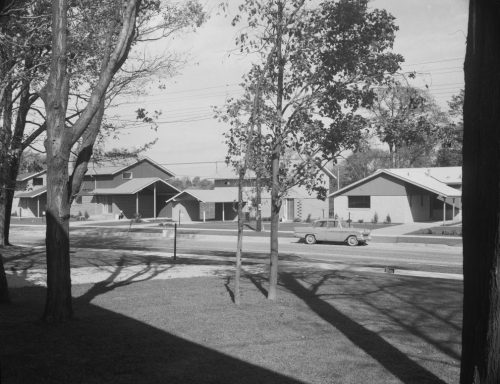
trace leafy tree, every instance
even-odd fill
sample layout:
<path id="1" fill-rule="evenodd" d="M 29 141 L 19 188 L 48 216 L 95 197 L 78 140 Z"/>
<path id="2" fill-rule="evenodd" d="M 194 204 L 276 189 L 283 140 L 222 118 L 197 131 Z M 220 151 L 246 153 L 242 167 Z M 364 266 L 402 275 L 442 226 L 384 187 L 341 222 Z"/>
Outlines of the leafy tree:
<path id="1" fill-rule="evenodd" d="M 423 90 L 403 84 L 397 81 L 393 81 L 386 86 L 379 88 L 372 109 L 374 117 L 372 121 L 375 126 L 376 132 L 381 141 L 388 145 L 391 158 L 391 168 L 423 166 L 429 166 L 435 149 L 438 144 L 445 121 L 445 117 L 428 93 Z"/>
<path id="2" fill-rule="evenodd" d="M 101 25 L 76 41 L 68 33 L 68 28 L 78 28 L 80 24 L 69 24 L 68 14 L 69 6 L 67 0 L 52 0 L 52 52 L 49 79 L 40 93 L 45 106 L 47 126 L 47 139 L 45 143 L 47 154 L 47 225 L 46 229 L 47 263 L 47 296 L 44 314 L 45 321 L 58 322 L 72 318 L 69 240 L 69 217 L 70 205 L 82 182 L 101 125 L 105 103 L 105 96 L 113 78 L 126 60 L 135 37 L 160 30 L 168 33 L 203 21 L 202 10 L 196 2 L 188 2 L 173 8 L 167 7 L 162 15 L 160 1 L 120 0 L 111 0 L 105 4 L 90 2 L 75 13 L 83 17 L 101 21 Z M 69 43 L 84 44 L 100 54 L 88 64 L 96 68 L 96 79 L 89 87 L 89 97 L 75 122 L 69 128 L 66 124 L 70 86 L 73 79 L 67 65 L 72 58 Z M 67 171 L 72 148 L 76 145 L 77 152 L 72 174 Z M 163 16 L 160 26 L 151 26 L 157 16 Z M 71 4 L 72 11 L 76 11 L 76 5 Z"/>
<path id="3" fill-rule="evenodd" d="M 348 185 L 364 178 L 370 175 L 379 169 L 390 168 L 390 154 L 386 151 L 379 149 L 374 149 L 366 148 L 362 150 L 354 152 L 350 155 L 339 165 L 340 183 L 340 187 L 344 187 Z"/>
<path id="4" fill-rule="evenodd" d="M 471 0 L 469 7 L 469 19 L 465 63 L 465 87 L 463 113 L 464 130 L 463 145 L 463 261 L 464 286 L 462 344 L 460 384 L 491 384 L 500 382 L 500 183 L 500 100 L 500 78 L 496 75 L 500 67 L 500 37 L 498 19 L 500 12 L 500 3 L 492 0 Z"/>
<path id="5" fill-rule="evenodd" d="M 373 87 L 384 82 L 387 76 L 398 69 L 401 57 L 390 52 L 397 27 L 393 24 L 393 17 L 383 10 L 368 10 L 368 0 L 353 1 L 323 2 L 316 7 L 310 1 L 261 1 L 247 0 L 240 7 L 241 14 L 233 22 L 240 22 L 244 14 L 249 30 L 242 33 L 237 40 L 242 52 L 254 53 L 258 60 L 244 80 L 245 95 L 239 100 L 229 101 L 222 116 L 233 126 L 229 133 L 229 155 L 237 154 L 238 148 L 251 148 L 243 143 L 247 141 L 258 148 L 257 162 L 250 162 L 250 169 L 260 162 L 269 176 L 271 193 L 271 241 L 269 299 L 275 299 L 278 267 L 278 242 L 277 235 L 282 199 L 293 185 L 302 185 L 313 191 L 324 192 L 319 185 L 320 167 L 337 156 L 343 150 L 356 148 L 362 136 L 361 130 L 365 125 L 365 119 L 356 113 L 357 109 L 369 105 L 374 97 Z M 262 126 L 262 133 L 249 135 L 241 116 L 249 112 L 255 99 L 259 104 L 255 123 Z"/>
<path id="6" fill-rule="evenodd" d="M 438 150 L 436 162 L 436 166 L 458 166 L 462 165 L 463 130 L 463 112 L 464 90 L 461 90 L 458 95 L 454 95 L 448 103 L 449 107 L 448 113 L 450 117 L 450 122 L 444 127 L 441 140 L 442 142 L 441 148 Z"/>

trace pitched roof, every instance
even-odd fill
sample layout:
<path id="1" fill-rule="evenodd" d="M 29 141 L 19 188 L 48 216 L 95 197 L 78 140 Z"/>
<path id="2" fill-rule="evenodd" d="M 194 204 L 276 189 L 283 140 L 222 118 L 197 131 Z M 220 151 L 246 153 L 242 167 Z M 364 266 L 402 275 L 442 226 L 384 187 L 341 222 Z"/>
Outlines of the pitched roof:
<path id="1" fill-rule="evenodd" d="M 216 188 L 212 190 L 190 189 L 186 189 L 170 199 L 166 202 L 179 198 L 183 195 L 188 195 L 201 202 L 208 203 L 224 203 L 233 202 L 238 199 L 238 187 L 224 187 L 220 188 Z M 309 195 L 305 189 L 297 188 L 291 188 L 286 197 L 291 198 L 316 198 L 314 196 Z M 255 188 L 251 187 L 243 187 L 243 199 L 247 200 L 255 196 Z M 268 199 L 272 198 L 268 190 L 263 189 L 261 193 L 261 199 Z"/>
<path id="2" fill-rule="evenodd" d="M 45 186 L 43 187 L 28 191 L 19 191 L 15 192 L 14 197 L 15 198 L 32 198 L 37 197 L 45 193 L 46 193 L 47 187 Z"/>
<path id="3" fill-rule="evenodd" d="M 20 174 L 16 177 L 16 181 L 25 181 L 43 174 L 46 173 L 46 170 L 41 170 L 43 171 L 31 172 Z"/>
<path id="4" fill-rule="evenodd" d="M 389 169 L 391 172 L 402 175 L 408 175 L 408 176 L 425 174 L 443 183 L 448 184 L 462 184 L 462 167 L 458 166 L 459 167 L 440 167 L 418 168 L 407 168 Z"/>
<path id="5" fill-rule="evenodd" d="M 431 168 L 404 168 L 400 169 L 380 169 L 371 175 L 330 194 L 329 197 L 340 195 L 345 192 L 355 187 L 373 179 L 382 174 L 384 174 L 395 177 L 403 181 L 429 191 L 445 197 L 461 197 L 461 191 L 451 187 L 432 176 Z M 439 170 L 435 173 L 442 179 L 446 179 L 445 174 L 445 170 Z M 461 167 L 449 167 L 451 172 L 456 172 L 456 169 Z"/>
<path id="6" fill-rule="evenodd" d="M 88 168 L 87 175 L 114 175 L 118 173 L 122 172 L 131 167 L 137 164 L 145 161 L 160 169 L 166 173 L 170 174 L 172 176 L 176 176 L 173 172 L 159 164 L 147 157 L 144 157 L 137 160 L 135 159 L 121 159 L 115 162 L 111 161 L 107 161 L 98 163 L 93 162 L 88 164 Z"/>
<path id="7" fill-rule="evenodd" d="M 116 187 L 112 188 L 98 188 L 91 191 L 85 192 L 80 194 L 93 195 L 130 195 L 135 194 L 148 187 L 156 182 L 160 182 L 174 190 L 174 192 L 180 192 L 180 190 L 163 180 L 154 176 L 153 178 L 139 178 L 130 180 Z"/>

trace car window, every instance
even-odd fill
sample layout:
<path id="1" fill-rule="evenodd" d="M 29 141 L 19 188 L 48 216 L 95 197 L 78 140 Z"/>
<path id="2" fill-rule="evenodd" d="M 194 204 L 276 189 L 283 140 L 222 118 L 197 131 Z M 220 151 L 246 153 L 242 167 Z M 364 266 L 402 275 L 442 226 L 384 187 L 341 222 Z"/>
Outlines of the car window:
<path id="1" fill-rule="evenodd" d="M 326 226 L 326 222 L 324 221 L 317 221 L 314 225 L 314 227 L 324 227 Z"/>
<path id="2" fill-rule="evenodd" d="M 328 224 L 328 228 L 337 228 L 338 226 L 338 222 L 336 221 L 329 221 Z"/>

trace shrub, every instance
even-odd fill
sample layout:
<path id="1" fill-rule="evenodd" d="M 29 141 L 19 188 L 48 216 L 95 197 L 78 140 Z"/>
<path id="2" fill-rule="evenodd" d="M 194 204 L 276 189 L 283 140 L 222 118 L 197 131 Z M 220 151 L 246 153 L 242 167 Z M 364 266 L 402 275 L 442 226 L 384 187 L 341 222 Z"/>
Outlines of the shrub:
<path id="1" fill-rule="evenodd" d="M 296 218 L 292 221 L 296 222 L 300 222 L 303 221 L 299 218 Z"/>
<path id="2" fill-rule="evenodd" d="M 142 217 L 140 213 L 135 213 L 133 219 L 134 222 L 138 223 L 142 222 Z"/>
<path id="3" fill-rule="evenodd" d="M 365 221 L 363 219 L 359 219 L 358 222 L 358 223 L 362 223 Z"/>
<path id="4" fill-rule="evenodd" d="M 90 216 L 88 212 L 86 211 L 85 210 L 84 215 L 85 219 L 88 220 Z"/>
<path id="5" fill-rule="evenodd" d="M 378 220 L 379 220 L 377 212 L 375 212 L 373 217 L 372 219 L 372 223 L 376 224 L 377 222 L 378 224 Z"/>
<path id="6" fill-rule="evenodd" d="M 307 218 L 306 219 L 306 223 L 310 223 L 312 221 L 311 218 L 311 214 L 308 214 Z"/>
<path id="7" fill-rule="evenodd" d="M 77 217 L 78 216 L 79 217 L 83 216 L 81 211 L 78 211 Z"/>
<path id="8" fill-rule="evenodd" d="M 391 218 L 389 214 L 387 214 L 386 218 L 385 223 L 390 224 L 391 222 Z"/>

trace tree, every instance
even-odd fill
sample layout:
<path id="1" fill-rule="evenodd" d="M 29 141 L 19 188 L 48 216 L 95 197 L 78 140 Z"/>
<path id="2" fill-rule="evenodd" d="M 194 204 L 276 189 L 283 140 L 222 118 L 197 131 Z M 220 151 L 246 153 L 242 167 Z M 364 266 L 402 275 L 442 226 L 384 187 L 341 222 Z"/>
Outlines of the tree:
<path id="1" fill-rule="evenodd" d="M 366 120 L 355 113 L 358 108 L 369 105 L 374 95 L 373 86 L 383 82 L 387 75 L 396 71 L 402 58 L 390 52 L 396 28 L 391 17 L 385 10 L 368 10 L 368 1 L 352 1 L 324 2 L 314 8 L 309 1 L 291 1 L 279 0 L 262 2 L 249 0 L 240 5 L 240 10 L 246 17 L 250 32 L 242 33 L 237 41 L 242 52 L 255 52 L 260 63 L 254 65 L 245 80 L 248 91 L 239 102 L 252 103 L 251 89 L 259 89 L 257 121 L 262 122 L 262 132 L 258 140 L 252 139 L 258 145 L 260 161 L 264 165 L 269 176 L 271 193 L 271 233 L 270 272 L 268 298 L 275 299 L 278 275 L 278 242 L 277 233 L 282 199 L 292 186 L 301 185 L 312 191 L 325 192 L 319 185 L 320 174 L 319 170 L 326 162 L 335 158 L 343 149 L 355 149 L 362 135 L 361 130 Z M 240 145 L 235 141 L 247 138 L 235 128 L 229 131 L 235 146 Z M 241 21 L 241 14 L 233 22 Z"/>
<path id="2" fill-rule="evenodd" d="M 343 163 L 339 164 L 340 170 L 340 188 L 344 187 L 364 178 L 370 175 L 379 169 L 386 168 L 390 168 L 390 155 L 386 150 L 366 148 L 361 150 L 353 152 L 352 154 L 347 157 Z"/>
<path id="3" fill-rule="evenodd" d="M 40 82 L 45 71 L 48 58 L 46 46 L 49 40 L 47 29 L 47 18 L 48 3 L 44 1 L 34 1 L 27 0 L 20 2 L 22 6 L 11 7 L 2 17 L 3 21 L 0 25 L 0 36 L 2 40 L 0 47 L 0 64 L 1 82 L 0 101 L 2 108 L 3 123 L 0 129 L 0 186 L 2 193 L 0 193 L 0 246 L 9 245 L 10 215 L 15 186 L 21 155 L 24 149 L 30 145 L 45 129 L 44 125 L 33 126 L 29 131 L 25 133 L 30 110 L 40 97 L 33 91 Z"/>
<path id="4" fill-rule="evenodd" d="M 464 284 L 461 369 L 460 384 L 491 384 L 500 382 L 500 182 L 500 86 L 500 79 L 497 75 L 500 67 L 500 31 L 498 20 L 500 13 L 500 3 L 492 0 L 470 0 L 469 17 L 465 63 L 465 76 L 463 161 L 463 262 Z"/>
<path id="5" fill-rule="evenodd" d="M 386 86 L 378 89 L 376 99 L 372 109 L 374 117 L 373 122 L 377 134 L 381 141 L 388 145 L 391 158 L 391 168 L 423 166 L 430 166 L 432 155 L 439 141 L 440 135 L 445 121 L 445 117 L 426 91 L 403 84 L 398 81 L 393 81 Z"/>
<path id="6" fill-rule="evenodd" d="M 69 241 L 69 219 L 70 205 L 80 187 L 92 153 L 93 146 L 99 132 L 104 111 L 104 98 L 113 78 L 126 60 L 134 39 L 143 27 L 150 33 L 153 29 L 148 23 L 159 13 L 160 2 L 155 1 L 125 0 L 111 0 L 105 4 L 90 2 L 86 5 L 91 7 L 80 9 L 82 16 L 88 11 L 87 17 L 107 21 L 89 32 L 88 40 L 73 43 L 93 44 L 98 42 L 101 56 L 94 61 L 98 74 L 95 81 L 90 87 L 90 95 L 81 113 L 71 126 L 66 126 L 66 114 L 68 107 L 71 74 L 68 70 L 69 50 L 68 41 L 68 0 L 52 0 L 52 50 L 49 79 L 40 93 L 45 106 L 47 127 L 47 137 L 45 144 L 47 155 L 47 209 L 46 213 L 47 295 L 43 317 L 45 321 L 56 322 L 64 321 L 72 317 Z M 195 24 L 203 20 L 201 8 L 196 2 L 186 2 L 177 13 L 171 8 L 167 9 L 161 25 L 157 29 L 173 30 Z M 78 145 L 76 158 L 71 176 L 67 170 L 72 148 Z"/>
<path id="7" fill-rule="evenodd" d="M 448 115 L 450 116 L 449 123 L 443 128 L 441 140 L 442 144 L 437 154 L 436 165 L 439 166 L 458 166 L 462 165 L 463 130 L 463 112 L 464 90 L 461 90 L 458 95 L 454 95 L 448 103 L 449 107 Z"/>

